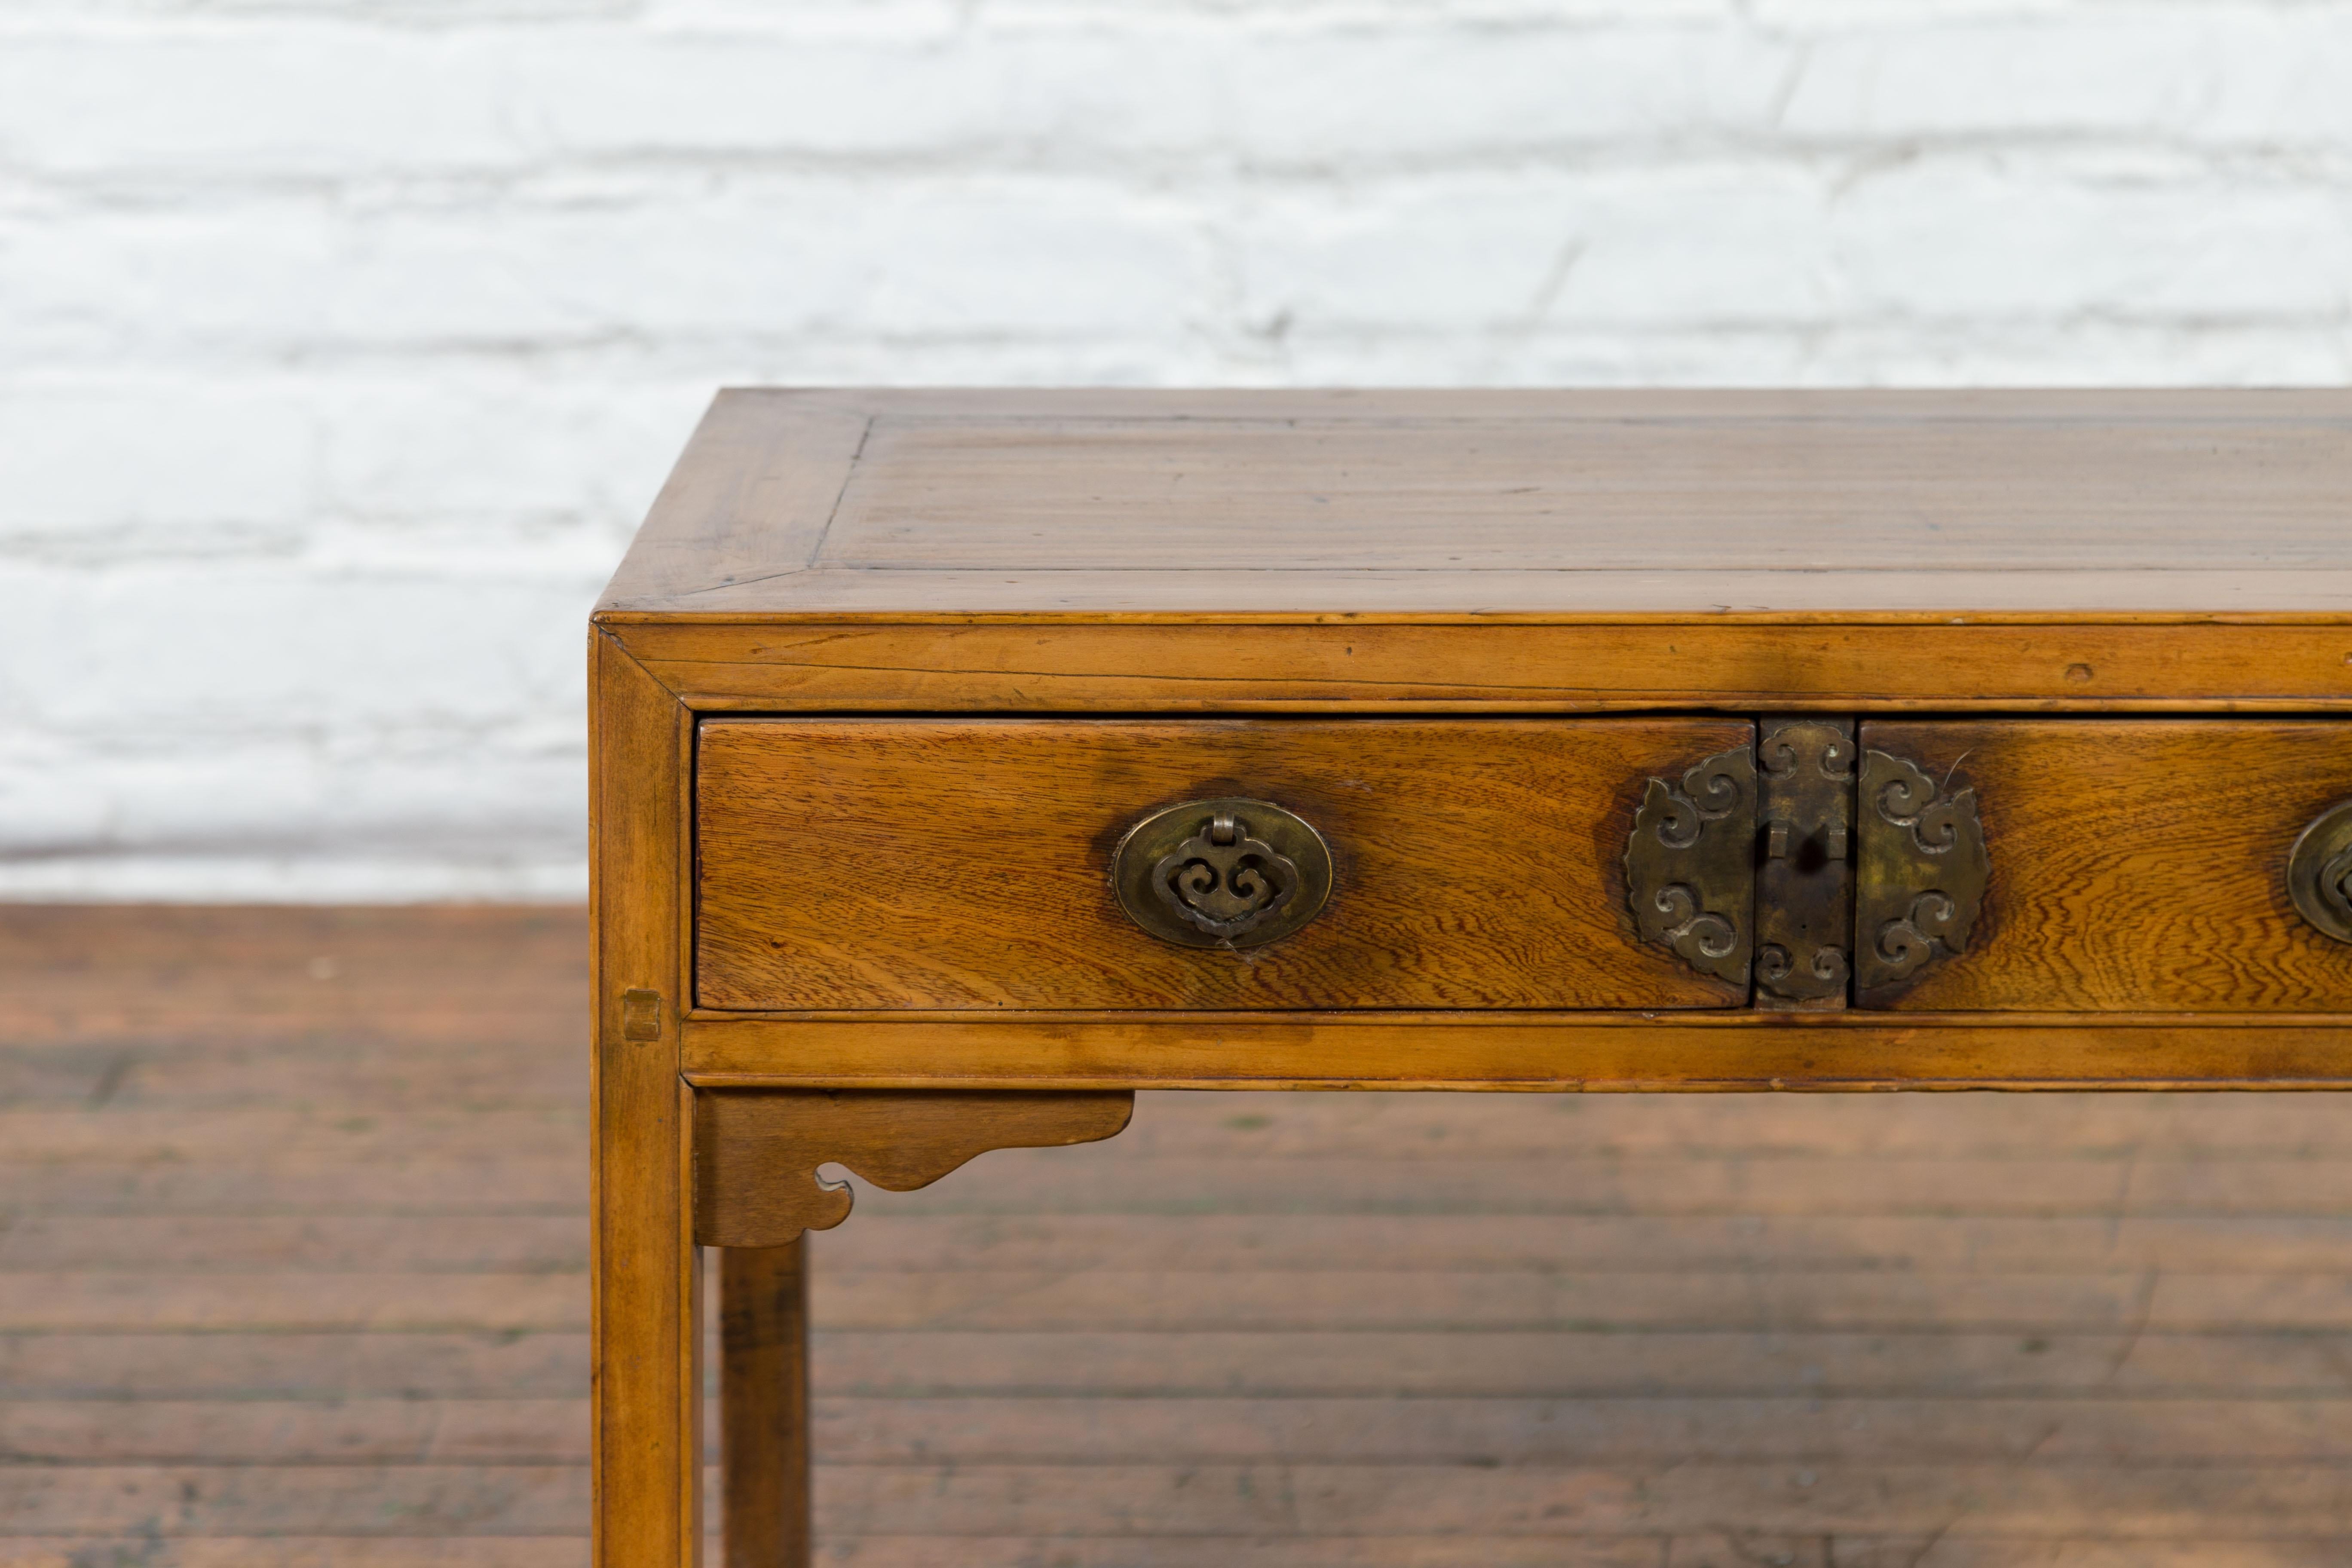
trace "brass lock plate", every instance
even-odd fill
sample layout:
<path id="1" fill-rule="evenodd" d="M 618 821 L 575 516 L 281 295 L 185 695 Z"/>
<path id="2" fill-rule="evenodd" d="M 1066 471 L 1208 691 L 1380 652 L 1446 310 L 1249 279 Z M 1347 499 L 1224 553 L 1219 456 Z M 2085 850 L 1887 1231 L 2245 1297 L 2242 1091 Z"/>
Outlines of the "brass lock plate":
<path id="1" fill-rule="evenodd" d="M 1237 949 L 1271 943 L 1297 931 L 1319 913 L 1330 895 L 1333 878 L 1331 853 L 1318 831 L 1296 814 L 1263 799 L 1227 797 L 1183 803 L 1154 813 L 1131 826 L 1112 857 L 1112 884 L 1122 910 L 1145 931 L 1187 948 Z"/>
<path id="2" fill-rule="evenodd" d="M 2311 823 L 2298 837 L 2292 849 L 2288 868 L 2288 889 L 2295 908 L 2312 926 L 2335 941 L 2352 943 L 2352 800 L 2332 807 Z"/>
<path id="3" fill-rule="evenodd" d="M 1693 968 L 1753 988 L 1754 1005 L 1770 1011 L 1886 1006 L 1934 966 L 1965 952 L 1988 888 L 1989 860 L 1973 788 L 1951 778 L 1937 782 L 1906 759 L 1861 746 L 1853 721 L 1766 717 L 1756 746 L 1704 759 L 1675 782 L 1648 779 L 1625 855 L 1629 901 L 1640 938 L 1670 949 Z M 2352 802 L 2344 811 L 2340 891 L 2346 898 L 2345 940 L 2352 941 Z"/>
<path id="4" fill-rule="evenodd" d="M 1756 912 L 1757 1005 L 1774 1010 L 1835 1010 L 1846 1004 L 1853 924 L 1850 835 L 1857 756 L 1853 719 L 1768 717 L 1760 722 L 1757 750 L 1759 828 Z"/>

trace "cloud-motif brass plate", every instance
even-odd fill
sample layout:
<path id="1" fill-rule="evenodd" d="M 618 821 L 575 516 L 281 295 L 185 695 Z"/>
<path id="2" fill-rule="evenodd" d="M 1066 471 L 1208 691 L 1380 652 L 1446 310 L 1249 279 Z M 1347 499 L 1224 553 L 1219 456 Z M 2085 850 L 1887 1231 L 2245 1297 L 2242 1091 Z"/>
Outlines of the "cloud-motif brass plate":
<path id="1" fill-rule="evenodd" d="M 1757 795 L 1753 749 L 1745 745 L 1705 759 L 1685 771 L 1678 784 L 1655 776 L 1648 780 L 1625 854 L 1629 902 L 1642 939 L 1669 948 L 1692 968 L 1747 989 L 1750 981 L 1756 881 Z"/>
<path id="2" fill-rule="evenodd" d="M 1927 970 L 1964 952 L 1979 913 L 1990 874 L 1988 853 L 1973 786 L 1954 789 L 1951 776 L 1940 783 L 1909 760 L 1878 750 L 1864 751 L 1858 814 L 1860 868 L 1856 895 L 1855 1001 L 1864 1007 L 1889 1006 Z"/>
<path id="3" fill-rule="evenodd" d="M 1333 862 L 1321 835 L 1299 816 L 1267 801 L 1229 797 L 1183 803 L 1149 816 L 1129 829 L 1113 856 L 1112 882 L 1121 908 L 1141 929 L 1160 939 L 1187 947 L 1235 949 L 1267 944 L 1297 931 L 1319 912 L 1331 893 Z"/>

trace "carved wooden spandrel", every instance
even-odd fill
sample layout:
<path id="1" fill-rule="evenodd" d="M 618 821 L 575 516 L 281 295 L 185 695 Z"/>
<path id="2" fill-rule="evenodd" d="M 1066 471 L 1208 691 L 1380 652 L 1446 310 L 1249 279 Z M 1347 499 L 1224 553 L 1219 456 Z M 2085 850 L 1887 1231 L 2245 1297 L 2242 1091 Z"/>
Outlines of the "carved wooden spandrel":
<path id="1" fill-rule="evenodd" d="M 818 1167 L 834 1163 L 888 1191 L 910 1191 L 928 1185 L 987 1151 L 1003 1148 L 1066 1146 L 1108 1139 L 1124 1129 L 1132 1115 L 1132 1091 L 1089 1092 L 719 1089 L 697 1091 L 694 1097 L 695 1238 L 699 1245 L 730 1247 L 782 1247 L 810 1229 L 831 1228 L 847 1216 L 853 1203 L 850 1186 L 821 1178 Z"/>

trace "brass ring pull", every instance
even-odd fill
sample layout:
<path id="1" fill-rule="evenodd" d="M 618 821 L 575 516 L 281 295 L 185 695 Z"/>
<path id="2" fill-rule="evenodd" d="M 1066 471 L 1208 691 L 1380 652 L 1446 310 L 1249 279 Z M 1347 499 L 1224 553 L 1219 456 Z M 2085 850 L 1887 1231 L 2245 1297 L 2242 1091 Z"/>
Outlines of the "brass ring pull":
<path id="1" fill-rule="evenodd" d="M 1113 854 L 1112 882 L 1122 910 L 1149 934 L 1192 948 L 1239 948 L 1264 945 L 1297 932 L 1320 911 L 1331 892 L 1333 862 L 1319 833 L 1299 816 L 1267 801 L 1229 798 L 1183 803 L 1152 814 L 1130 827 Z"/>
<path id="2" fill-rule="evenodd" d="M 2330 808 L 2309 825 L 2296 839 L 2290 855 L 2287 880 L 2290 895 L 2298 911 L 2318 931 L 2336 941 L 2352 943 L 2352 800 Z"/>

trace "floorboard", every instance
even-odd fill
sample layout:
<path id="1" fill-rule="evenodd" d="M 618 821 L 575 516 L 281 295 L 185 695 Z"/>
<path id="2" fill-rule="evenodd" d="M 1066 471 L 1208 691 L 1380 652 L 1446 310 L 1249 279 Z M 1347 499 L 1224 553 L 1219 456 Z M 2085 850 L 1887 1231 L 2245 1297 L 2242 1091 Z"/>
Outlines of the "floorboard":
<path id="1" fill-rule="evenodd" d="M 853 1219 L 813 1242 L 820 1561 L 853 1568 L 2310 1568 L 2352 1563 L 2352 1118 L 2329 1096 L 1534 1097 L 1147 1095 L 1130 1131 L 1103 1145 L 993 1153 L 923 1193 L 859 1192 Z M 0 1564 L 85 1568 L 581 1568 L 586 1512 L 584 921 L 574 910 L 0 908 Z"/>

